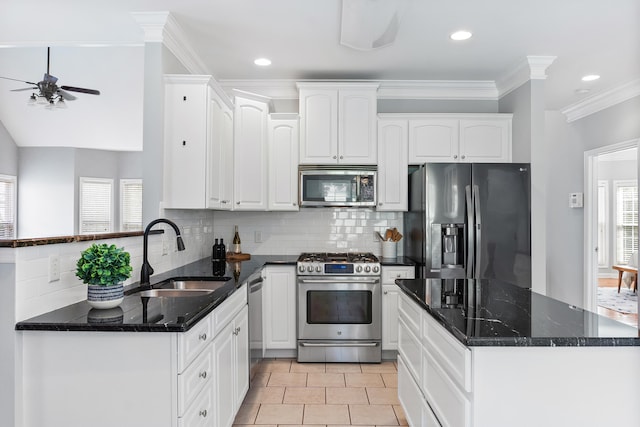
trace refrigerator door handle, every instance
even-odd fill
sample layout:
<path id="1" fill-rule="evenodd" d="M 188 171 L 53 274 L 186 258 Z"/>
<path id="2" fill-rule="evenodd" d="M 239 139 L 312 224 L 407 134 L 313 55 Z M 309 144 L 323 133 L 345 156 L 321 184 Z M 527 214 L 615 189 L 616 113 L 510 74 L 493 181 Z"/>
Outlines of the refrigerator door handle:
<path id="1" fill-rule="evenodd" d="M 473 193 L 475 216 L 475 221 L 474 225 L 475 231 L 475 251 L 476 255 L 475 260 L 475 274 L 473 278 L 480 279 L 481 254 L 481 231 L 482 219 L 480 205 L 480 201 L 479 188 L 476 184 L 473 187 Z"/>
<path id="2" fill-rule="evenodd" d="M 466 278 L 473 278 L 474 262 L 475 257 L 474 250 L 475 233 L 474 210 L 474 205 L 471 190 L 471 186 L 467 185 L 465 188 L 467 215 L 467 247 L 465 264 L 466 270 Z"/>

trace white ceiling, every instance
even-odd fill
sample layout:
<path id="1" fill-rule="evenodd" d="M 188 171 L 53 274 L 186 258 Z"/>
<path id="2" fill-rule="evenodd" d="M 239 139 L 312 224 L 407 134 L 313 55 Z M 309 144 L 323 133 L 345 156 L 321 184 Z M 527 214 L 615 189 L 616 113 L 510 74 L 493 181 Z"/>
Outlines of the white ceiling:
<path id="1" fill-rule="evenodd" d="M 0 75 L 28 80 L 41 78 L 45 64 L 46 50 L 36 54 L 25 48 L 51 46 L 60 48 L 73 46 L 81 61 L 68 60 L 74 66 L 66 69 L 59 63 L 52 71 L 64 84 L 116 91 L 119 98 L 129 96 L 121 88 L 138 82 L 130 77 L 120 54 L 144 42 L 144 34 L 130 12 L 171 11 L 203 65 L 217 80 L 310 79 L 438 80 L 491 81 L 498 83 L 532 55 L 558 57 L 548 69 L 545 84 L 547 109 L 559 109 L 640 78 L 640 0 L 406 0 L 395 44 L 372 51 L 358 51 L 339 44 L 342 0 L 109 0 L 97 1 L 75 0 L 0 0 L 0 46 L 17 48 L 0 50 Z M 0 81 L 0 118 L 13 136 L 8 112 L 16 105 L 8 105 L 7 91 L 16 87 L 14 83 Z M 122 50 L 114 53 L 112 65 L 106 68 L 99 55 L 91 55 L 96 46 L 118 46 Z M 97 100 L 81 94 L 67 111 L 86 109 L 95 114 Z M 447 36 L 457 29 L 466 29 L 474 33 L 473 39 L 454 43 Z M 13 67 L 7 67 L 7 51 L 18 49 L 33 53 L 28 60 L 12 56 Z M 261 55 L 270 58 L 274 63 L 268 68 L 257 68 L 252 61 Z M 591 83 L 582 83 L 580 77 L 593 73 L 601 75 L 601 79 Z M 101 119 L 118 124 L 118 120 L 106 113 Z M 13 137 L 19 145 L 31 145 L 21 137 Z M 587 94 L 576 94 L 577 89 L 590 89 Z M 135 63 L 133 73 L 141 72 Z M 106 95 L 97 98 L 104 104 Z"/>

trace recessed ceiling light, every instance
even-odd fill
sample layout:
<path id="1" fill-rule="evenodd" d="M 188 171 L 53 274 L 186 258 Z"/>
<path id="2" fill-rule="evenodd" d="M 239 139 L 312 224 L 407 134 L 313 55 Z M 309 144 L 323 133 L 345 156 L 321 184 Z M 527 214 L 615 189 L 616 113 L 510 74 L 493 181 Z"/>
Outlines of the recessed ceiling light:
<path id="1" fill-rule="evenodd" d="M 254 64 L 260 66 L 267 66 L 271 65 L 271 60 L 270 60 L 266 58 L 259 58 L 255 60 L 254 59 Z"/>
<path id="2" fill-rule="evenodd" d="M 472 37 L 472 33 L 471 32 L 462 30 L 463 31 L 458 31 L 451 34 L 450 37 L 452 40 L 459 41 L 466 40 Z"/>
<path id="3" fill-rule="evenodd" d="M 585 75 L 581 80 L 586 82 L 591 81 L 593 81 L 598 79 L 601 77 L 598 75 Z"/>

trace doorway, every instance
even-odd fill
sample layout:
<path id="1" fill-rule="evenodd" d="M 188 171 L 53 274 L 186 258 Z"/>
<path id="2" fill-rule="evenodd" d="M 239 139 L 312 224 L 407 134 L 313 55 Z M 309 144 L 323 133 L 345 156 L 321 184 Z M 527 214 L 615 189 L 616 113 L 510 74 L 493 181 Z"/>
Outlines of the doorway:
<path id="1" fill-rule="evenodd" d="M 585 264 L 584 306 L 587 310 L 598 313 L 637 325 L 637 293 L 627 288 L 627 284 L 631 285 L 631 281 L 622 284 L 620 294 L 617 293 L 618 272 L 613 269 L 613 265 L 628 264 L 631 258 L 637 257 L 638 241 L 638 204 L 637 200 L 638 176 L 638 140 L 635 139 L 585 152 Z M 623 302 L 628 293 L 636 304 L 631 306 L 634 318 L 626 319 L 630 306 L 627 300 L 625 308 Z"/>

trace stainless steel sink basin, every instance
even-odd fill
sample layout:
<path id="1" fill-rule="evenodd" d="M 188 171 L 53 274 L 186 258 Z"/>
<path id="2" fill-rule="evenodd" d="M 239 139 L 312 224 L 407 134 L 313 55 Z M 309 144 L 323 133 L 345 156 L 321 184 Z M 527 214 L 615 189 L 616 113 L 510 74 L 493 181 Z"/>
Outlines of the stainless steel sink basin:
<path id="1" fill-rule="evenodd" d="M 181 297 L 204 296 L 213 293 L 213 290 L 197 289 L 152 289 L 139 292 L 138 295 L 142 297 Z"/>
<path id="2" fill-rule="evenodd" d="M 180 279 L 172 279 L 164 283 L 159 284 L 159 288 L 160 287 L 164 289 L 185 290 L 201 290 L 214 291 L 226 285 L 227 280 L 209 280 L 187 279 L 184 280 Z"/>

